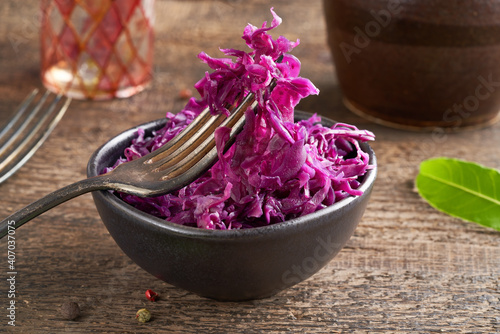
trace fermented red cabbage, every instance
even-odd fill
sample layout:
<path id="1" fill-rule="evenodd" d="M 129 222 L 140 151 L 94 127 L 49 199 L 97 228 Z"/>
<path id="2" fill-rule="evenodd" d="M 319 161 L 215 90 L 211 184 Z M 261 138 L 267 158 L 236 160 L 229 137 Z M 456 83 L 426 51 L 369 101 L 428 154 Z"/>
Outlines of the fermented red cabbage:
<path id="1" fill-rule="evenodd" d="M 250 50 L 221 49 L 226 58 L 213 58 L 202 52 L 198 57 L 212 69 L 195 86 L 200 95 L 199 99 L 191 98 L 183 110 L 176 114 L 167 113 L 167 124 L 148 138 L 140 129 L 137 137 L 125 151 L 124 156 L 115 165 L 138 158 L 160 147 L 179 133 L 207 106 L 213 114 L 230 113 L 226 106 L 236 104 L 249 92 L 256 93 L 258 104 L 256 110 L 248 109 L 245 114 L 245 126 L 230 149 L 223 154 L 223 147 L 229 136 L 230 129 L 221 127 L 216 130 L 215 135 L 219 159 L 211 169 L 198 179 L 178 191 L 154 198 L 143 198 L 126 194 L 118 194 L 123 200 L 141 210 L 174 223 L 206 229 L 239 229 L 263 226 L 277 223 L 314 212 L 349 196 L 357 196 L 362 193 L 358 189 L 360 177 L 371 168 L 368 155 L 360 149 L 359 143 L 375 139 L 370 131 L 356 129 L 353 125 L 339 123 L 330 128 L 322 126 L 320 116 L 314 115 L 308 120 L 294 122 L 294 109 L 301 99 L 320 92 L 308 79 L 299 77 L 301 62 L 289 53 L 300 41 L 292 42 L 282 36 L 274 40 L 268 32 L 281 24 L 281 18 L 271 9 L 273 20 L 268 28 L 266 21 L 260 28 L 250 25 L 245 28 L 243 38 Z M 277 82 L 275 88 L 271 90 L 268 85 L 273 79 Z"/>

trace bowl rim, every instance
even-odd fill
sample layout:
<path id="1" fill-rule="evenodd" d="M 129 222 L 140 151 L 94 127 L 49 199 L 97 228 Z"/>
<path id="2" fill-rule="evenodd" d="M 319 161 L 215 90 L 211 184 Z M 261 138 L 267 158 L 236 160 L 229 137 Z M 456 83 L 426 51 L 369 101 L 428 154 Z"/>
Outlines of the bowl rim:
<path id="1" fill-rule="evenodd" d="M 180 235 L 187 237 L 218 240 L 219 239 L 226 239 L 253 238 L 276 233 L 282 233 L 291 229 L 300 229 L 310 222 L 316 220 L 318 217 L 344 209 L 361 201 L 364 197 L 369 196 L 376 178 L 378 168 L 375 154 L 369 143 L 359 143 L 363 151 L 369 154 L 369 161 L 373 168 L 368 170 L 359 188 L 364 194 L 357 196 L 349 196 L 327 207 L 306 215 L 288 220 L 283 222 L 269 225 L 245 229 L 219 230 L 211 230 L 177 224 L 164 219 L 159 218 L 136 208 L 114 195 L 109 191 L 97 191 L 93 194 L 101 197 L 115 208 L 125 211 L 124 213 L 150 225 L 154 228 L 167 231 L 171 234 Z M 162 118 L 144 123 L 131 128 L 120 133 L 109 140 L 99 147 L 90 157 L 87 167 L 88 178 L 97 175 L 97 159 L 102 158 L 111 146 L 121 143 L 126 138 L 136 133 L 139 128 L 146 128 L 150 130 L 156 129 L 166 122 L 166 118 Z M 312 116 L 313 114 L 301 111 L 295 111 L 296 118 L 302 119 Z M 320 116 L 322 122 L 334 124 L 336 122 L 324 116 Z"/>

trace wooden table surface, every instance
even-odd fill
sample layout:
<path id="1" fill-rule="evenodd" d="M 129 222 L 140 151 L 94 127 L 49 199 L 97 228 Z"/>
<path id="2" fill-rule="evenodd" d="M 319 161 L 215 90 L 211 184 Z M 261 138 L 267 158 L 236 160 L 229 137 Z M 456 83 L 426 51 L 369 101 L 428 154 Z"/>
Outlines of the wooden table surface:
<path id="1" fill-rule="evenodd" d="M 391 129 L 373 124 L 349 112 L 342 104 L 331 56 L 326 44 L 325 26 L 320 0 L 298 1 L 279 0 L 272 3 L 284 21 L 274 34 L 281 34 L 293 40 L 300 37 L 301 44 L 293 53 L 302 60 L 302 75 L 311 79 L 321 90 L 321 94 L 302 101 L 299 108 L 374 131 L 377 137 L 372 146 L 378 156 L 379 174 L 368 208 L 353 237 L 332 262 L 311 278 L 270 298 L 238 303 L 209 300 L 176 288 L 147 274 L 122 253 L 101 222 L 90 195 L 81 196 L 46 213 L 16 231 L 15 328 L 8 325 L 9 288 L 6 240 L 0 240 L 0 331 L 19 333 L 84 333 L 88 332 L 135 333 L 261 333 L 274 332 L 321 333 L 404 332 L 487 333 L 500 332 L 500 233 L 438 213 L 422 200 L 415 190 L 414 181 L 420 161 L 435 156 L 455 157 L 475 161 L 493 168 L 500 168 L 500 124 L 479 130 L 446 135 L 438 141 L 428 133 L 417 133 Z M 192 87 L 207 69 L 196 57 L 200 50 L 219 57 L 218 47 L 245 48 L 240 36 L 247 23 L 259 25 L 265 20 L 272 21 L 269 2 L 262 0 L 177 1 L 157 0 L 154 81 L 151 88 L 129 99 L 100 102 L 73 101 L 66 115 L 45 144 L 16 175 L 0 186 L 0 215 L 5 216 L 51 191 L 85 177 L 86 164 L 91 153 L 112 136 L 137 124 L 164 117 L 166 111 L 179 111 L 186 101 L 179 98 L 180 90 Z M 39 77 L 38 1 L 0 1 L 0 116 L 3 121 L 33 87 L 42 87 Z M 67 300 L 78 302 L 82 310 L 78 321 L 63 321 L 58 308 Z M 143 307 L 150 309 L 154 317 L 150 323 L 138 324 L 134 312 Z M 151 303 L 144 298 L 145 289 L 153 289 L 161 295 L 159 302 Z"/>

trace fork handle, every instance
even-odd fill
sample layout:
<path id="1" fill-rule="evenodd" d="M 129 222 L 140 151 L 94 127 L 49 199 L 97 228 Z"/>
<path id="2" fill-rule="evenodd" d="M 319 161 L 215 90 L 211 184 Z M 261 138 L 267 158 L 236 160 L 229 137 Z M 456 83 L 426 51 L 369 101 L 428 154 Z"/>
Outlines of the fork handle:
<path id="1" fill-rule="evenodd" d="M 109 189 L 103 176 L 97 176 L 76 182 L 55 191 L 30 204 L 6 218 L 0 222 L 0 239 L 8 234 L 12 235 L 14 230 L 34 218 L 48 210 L 73 198 L 92 191 Z"/>

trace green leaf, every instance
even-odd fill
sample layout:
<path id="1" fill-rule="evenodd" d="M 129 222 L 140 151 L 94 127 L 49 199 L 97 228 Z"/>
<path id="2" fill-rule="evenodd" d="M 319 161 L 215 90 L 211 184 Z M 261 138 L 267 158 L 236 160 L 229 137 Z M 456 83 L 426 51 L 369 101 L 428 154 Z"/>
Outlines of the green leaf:
<path id="1" fill-rule="evenodd" d="M 487 168 L 478 164 L 457 159 L 443 158 L 434 158 L 421 162 L 420 171 L 416 179 L 416 185 L 419 193 L 431 206 L 452 216 L 483 225 L 500 231 L 500 172 L 495 169 Z"/>

